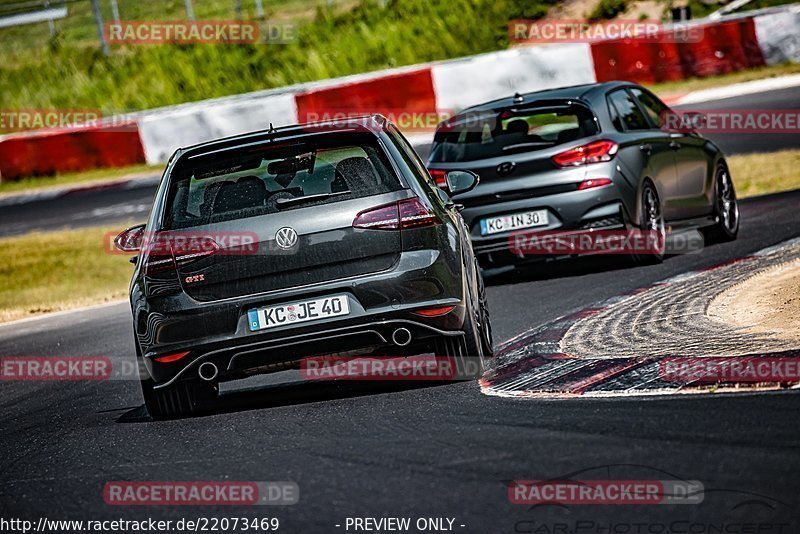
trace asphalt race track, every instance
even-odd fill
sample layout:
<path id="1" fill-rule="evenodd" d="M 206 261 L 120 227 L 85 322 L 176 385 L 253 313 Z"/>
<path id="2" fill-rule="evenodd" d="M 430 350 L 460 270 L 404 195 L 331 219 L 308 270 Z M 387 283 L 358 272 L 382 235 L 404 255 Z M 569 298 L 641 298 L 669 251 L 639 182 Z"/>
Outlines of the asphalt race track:
<path id="1" fill-rule="evenodd" d="M 154 423 L 147 418 L 136 382 L 123 380 L 88 382 L 10 382 L 2 384 L 0 506 L 6 516 L 34 519 L 174 519 L 216 516 L 279 517 L 284 532 L 344 532 L 347 517 L 454 517 L 453 531 L 467 533 L 539 532 L 543 533 L 800 532 L 800 434 L 796 428 L 800 402 L 799 392 L 602 399 L 520 400 L 484 396 L 474 382 L 410 387 L 299 382 L 289 373 L 227 391 L 217 412 L 206 417 Z M 636 267 L 617 259 L 563 263 L 491 277 L 488 293 L 496 341 L 501 341 L 570 312 L 675 275 L 740 257 L 800 235 L 799 191 L 742 201 L 740 237 L 736 242 L 708 247 L 699 254 L 669 257 L 661 266 Z M 0 326 L 0 356 L 109 356 L 116 362 L 134 360 L 130 311 L 125 303 Z M 527 506 L 510 504 L 506 487 L 509 481 L 580 477 L 592 479 L 681 479 L 701 481 L 705 489 L 703 503 L 695 505 L 611 506 Z M 295 481 L 300 487 L 299 504 L 279 507 L 113 507 L 103 503 L 103 484 L 119 480 L 200 480 Z M 767 148 L 728 136 L 727 151 L 750 152 Z M 796 102 L 789 92 L 774 92 L 768 101 L 786 109 Z M 800 145 L 799 140 L 769 135 L 771 149 Z M 46 208 L 27 204 L 29 219 Z M 757 108 L 754 96 L 744 97 L 742 107 Z"/>
<path id="2" fill-rule="evenodd" d="M 0 207 L 0 237 L 21 234 L 35 230 L 48 231 L 57 229 L 101 225 L 123 226 L 146 220 L 155 190 L 152 185 L 129 189 L 109 188 L 76 192 L 54 200 L 46 200 Z M 716 109 L 742 109 L 751 110 L 772 109 L 793 110 L 797 105 L 797 87 L 685 106 L 689 110 L 697 111 Z M 735 133 L 717 135 L 712 137 L 727 154 L 735 154 L 759 152 L 767 152 L 799 147 L 800 143 L 796 136 L 776 134 Z M 427 159 L 430 149 L 429 144 L 415 147 L 423 159 Z"/>

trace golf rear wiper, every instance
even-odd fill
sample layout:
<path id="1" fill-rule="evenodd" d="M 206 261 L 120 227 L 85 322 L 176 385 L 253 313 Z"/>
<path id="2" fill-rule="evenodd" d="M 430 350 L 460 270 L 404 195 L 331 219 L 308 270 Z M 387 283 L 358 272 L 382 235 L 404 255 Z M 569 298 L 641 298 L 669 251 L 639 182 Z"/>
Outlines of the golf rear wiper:
<path id="1" fill-rule="evenodd" d="M 325 193 L 305 196 L 290 198 L 281 198 L 276 201 L 276 205 L 278 209 L 282 209 L 291 206 L 308 202 L 324 200 L 338 196 L 350 194 L 350 190 L 346 191 L 331 193 Z"/>

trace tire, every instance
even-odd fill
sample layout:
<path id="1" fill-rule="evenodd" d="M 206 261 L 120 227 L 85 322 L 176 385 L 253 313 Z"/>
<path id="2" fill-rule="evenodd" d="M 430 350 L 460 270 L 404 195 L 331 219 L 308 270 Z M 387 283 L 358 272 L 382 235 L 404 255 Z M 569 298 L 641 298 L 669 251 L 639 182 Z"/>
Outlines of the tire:
<path id="1" fill-rule="evenodd" d="M 639 223 L 639 229 L 644 232 L 656 232 L 660 243 L 659 248 L 656 252 L 640 254 L 636 253 L 630 255 L 636 263 L 643 264 L 659 264 L 663 262 L 665 249 L 665 224 L 663 216 L 659 197 L 654 185 L 649 180 L 644 182 L 641 193 L 641 213 Z"/>
<path id="2" fill-rule="evenodd" d="M 715 185 L 714 214 L 718 220 L 714 225 L 703 230 L 704 237 L 708 243 L 717 243 L 733 241 L 737 238 L 739 229 L 739 210 L 734 185 L 726 165 L 723 161 L 717 167 L 715 174 Z"/>
<path id="3" fill-rule="evenodd" d="M 154 389 L 154 383 L 152 379 L 148 378 L 141 381 L 142 392 L 147 409 L 153 419 L 169 419 L 196 415 L 206 412 L 213 400 L 217 397 L 218 389 L 216 385 L 196 379 L 180 381 L 168 387 L 160 389 Z"/>
<path id="4" fill-rule="evenodd" d="M 478 279 L 478 291 L 480 311 L 480 317 L 478 326 L 480 331 L 484 358 L 493 358 L 495 355 L 493 345 L 493 334 L 490 315 L 488 305 L 484 280 L 479 266 L 476 260 L 476 271 Z"/>
<path id="5" fill-rule="evenodd" d="M 481 333 L 474 318 L 475 312 L 470 308 L 464 322 L 464 328 L 465 334 L 460 336 L 444 336 L 438 340 L 436 354 L 451 358 L 455 366 L 455 375 L 454 379 L 467 381 L 480 378 L 485 370 L 485 360 Z"/>

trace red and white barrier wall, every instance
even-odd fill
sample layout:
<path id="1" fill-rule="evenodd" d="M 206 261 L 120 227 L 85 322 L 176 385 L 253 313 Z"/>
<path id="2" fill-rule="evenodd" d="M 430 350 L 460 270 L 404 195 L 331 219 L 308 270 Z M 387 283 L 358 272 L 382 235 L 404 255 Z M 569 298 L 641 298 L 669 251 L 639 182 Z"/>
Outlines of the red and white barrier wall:
<path id="1" fill-rule="evenodd" d="M 703 38 L 693 42 L 610 40 L 521 47 L 459 59 L 377 72 L 149 111 L 129 116 L 130 125 L 122 129 L 116 120 L 112 126 L 29 132 L 0 137 L 0 180 L 102 167 L 124 166 L 142 162 L 164 164 L 175 149 L 226 136 L 307 121 L 344 112 L 349 113 L 451 113 L 479 103 L 511 95 L 561 86 L 619 79 L 650 83 L 721 74 L 758 66 L 789 61 L 800 62 L 800 8 L 794 6 L 753 16 L 737 17 L 701 24 Z"/>

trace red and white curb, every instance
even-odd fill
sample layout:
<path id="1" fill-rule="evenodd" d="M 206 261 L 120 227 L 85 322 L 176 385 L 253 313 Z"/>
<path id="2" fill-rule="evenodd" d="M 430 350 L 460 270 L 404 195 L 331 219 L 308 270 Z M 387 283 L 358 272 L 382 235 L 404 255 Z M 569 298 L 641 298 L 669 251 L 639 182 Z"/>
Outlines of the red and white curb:
<path id="1" fill-rule="evenodd" d="M 698 280 L 705 274 L 735 265 L 747 268 L 762 259 L 770 257 L 780 252 L 800 246 L 800 237 L 743 257 L 704 269 L 683 273 L 626 294 L 619 295 L 514 337 L 497 347 L 496 365 L 479 380 L 482 393 L 492 396 L 523 398 L 544 398 L 551 397 L 661 395 L 665 394 L 740 391 L 771 389 L 799 388 L 800 381 L 753 382 L 721 381 L 710 385 L 707 379 L 676 381 L 664 376 L 664 366 L 669 361 L 693 360 L 702 361 L 697 354 L 646 354 L 618 357 L 568 354 L 562 351 L 562 341 L 569 330 L 577 324 L 649 291 Z M 725 357 L 725 362 L 737 363 L 745 366 L 767 361 L 796 362 L 800 356 L 800 346 L 796 350 L 768 351 Z"/>

